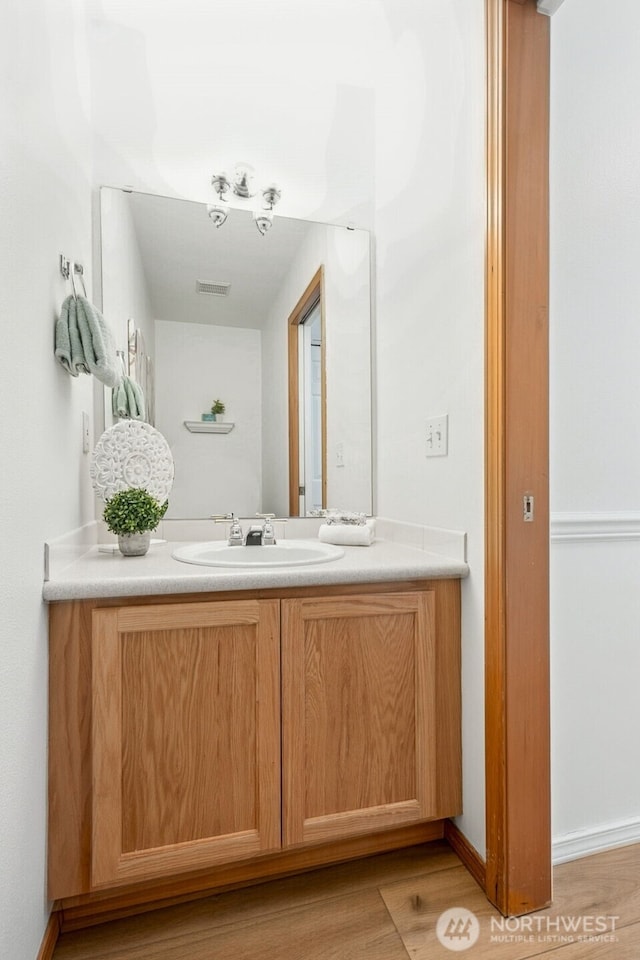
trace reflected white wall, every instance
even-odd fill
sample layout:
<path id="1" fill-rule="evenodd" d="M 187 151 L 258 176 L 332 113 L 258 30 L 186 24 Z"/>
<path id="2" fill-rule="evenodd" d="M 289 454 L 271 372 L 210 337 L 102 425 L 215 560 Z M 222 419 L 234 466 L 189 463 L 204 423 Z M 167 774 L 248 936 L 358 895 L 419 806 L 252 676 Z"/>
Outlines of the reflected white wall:
<path id="1" fill-rule="evenodd" d="M 320 267 L 324 267 L 324 286 L 326 310 L 327 432 L 327 495 L 329 507 L 366 512 L 372 511 L 371 385 L 370 235 L 364 231 L 340 230 L 317 223 L 312 227 L 293 262 L 265 324 L 263 343 L 263 420 L 264 442 L 263 476 L 264 502 L 273 505 L 267 508 L 281 517 L 289 514 L 288 467 L 288 318 Z M 343 466 L 337 466 L 337 446 L 343 445 Z"/>
<path id="2" fill-rule="evenodd" d="M 237 516 L 252 516 L 262 509 L 261 476 L 262 449 L 261 430 L 261 335 L 259 330 L 184 322 L 156 321 L 156 381 L 164 386 L 156 395 L 156 426 L 167 440 L 174 456 L 176 471 L 166 518 L 205 518 L 215 514 L 233 513 Z M 202 413 L 208 413 L 216 398 L 222 399 L 226 407 L 223 420 L 235 423 L 229 434 L 190 433 L 184 424 L 184 420 L 199 421 Z"/>

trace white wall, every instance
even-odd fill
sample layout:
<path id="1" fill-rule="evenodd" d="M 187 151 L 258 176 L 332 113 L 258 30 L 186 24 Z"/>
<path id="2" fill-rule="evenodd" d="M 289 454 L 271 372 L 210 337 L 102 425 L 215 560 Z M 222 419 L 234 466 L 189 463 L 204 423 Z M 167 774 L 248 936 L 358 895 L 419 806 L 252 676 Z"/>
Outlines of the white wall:
<path id="1" fill-rule="evenodd" d="M 635 736 L 640 728 L 640 705 L 635 682 L 640 674 L 640 625 L 636 572 L 640 569 L 639 500 L 640 454 L 640 381 L 637 374 L 640 355 L 640 181 L 637 174 L 640 139 L 637 108 L 640 85 L 640 9 L 634 0 L 622 0 L 604 5 L 595 0 L 565 2 L 552 21 L 551 154 L 551 500 L 553 525 L 551 586 L 553 795 L 553 827 L 556 855 L 587 852 L 614 839 L 640 839 L 640 781 Z"/>
<path id="2" fill-rule="evenodd" d="M 91 26 L 92 114 L 95 137 L 95 176 L 98 183 L 125 184 L 202 201 L 212 196 L 211 173 L 245 160 L 255 166 L 258 184 L 277 180 L 285 189 L 277 213 L 371 227 L 374 209 L 373 158 L 373 78 L 394 18 L 378 0 L 363 5 L 359 0 L 280 1 L 276 8 L 259 0 L 238 0 L 225 6 L 223 14 L 200 0 L 166 0 L 160 9 L 152 0 L 85 0 Z"/>
<path id="3" fill-rule="evenodd" d="M 48 913 L 45 885 L 47 728 L 47 612 L 42 602 L 43 542 L 92 519 L 93 509 L 86 456 L 82 455 L 81 412 L 93 410 L 93 377 L 71 378 L 53 358 L 54 326 L 66 289 L 58 268 L 60 252 L 84 264 L 91 291 L 91 228 L 90 141 L 84 92 L 89 87 L 81 2 L 57 4 L 43 0 L 7 0 L 3 6 L 0 56 L 3 113 L 0 125 L 0 216 L 2 224 L 0 303 L 3 342 L 0 354 L 2 479 L 0 485 L 0 860 L 0 956 L 17 960 L 35 960 Z"/>
<path id="4" fill-rule="evenodd" d="M 156 398 L 156 426 L 169 442 L 176 465 L 176 473 L 166 518 L 202 517 L 232 512 L 239 516 L 251 516 L 262 510 L 261 363 L 261 335 L 259 330 L 184 322 L 156 321 L 156 369 L 158 382 L 166 385 Z M 184 420 L 199 420 L 202 413 L 208 412 L 217 396 L 224 400 L 226 409 L 223 419 L 235 423 L 229 434 L 190 433 L 184 425 Z"/>
<path id="5" fill-rule="evenodd" d="M 0 129 L 8 142 L 0 184 L 6 240 L 0 301 L 4 318 L 2 450 L 12 452 L 2 489 L 3 604 L 2 659 L 3 751 L 0 770 L 3 786 L 1 889 L 4 954 L 16 960 L 33 958 L 44 925 L 46 630 L 40 599 L 42 542 L 88 519 L 92 511 L 86 459 L 81 454 L 80 412 L 92 406 L 90 378 L 72 382 L 52 360 L 52 329 L 64 288 L 56 273 L 59 251 L 90 264 L 90 187 L 110 183 L 207 200 L 211 171 L 246 159 L 256 165 L 259 180 L 279 179 L 284 189 L 280 213 L 374 228 L 378 238 L 377 395 L 377 511 L 387 516 L 468 530 L 472 577 L 464 586 L 464 659 L 465 815 L 461 824 L 474 844 L 484 850 L 482 696 L 482 465 L 483 49 L 483 4 L 478 0 L 444 0 L 426 5 L 416 0 L 330 0 L 305 4 L 281 0 L 275 31 L 272 3 L 238 0 L 225 8 L 224 19 L 200 0 L 165 1 L 161 10 L 149 0 L 89 0 L 63 5 L 50 0 L 8 0 L 4 14 L 2 63 L 12 114 Z M 450 457 L 424 462 L 422 417 L 445 412 L 451 417 Z M 91 120 L 93 175 L 89 176 L 88 116 Z M 87 16 L 88 47 L 81 31 Z"/>
<path id="6" fill-rule="evenodd" d="M 203 200 L 210 196 L 210 172 L 243 159 L 255 165 L 259 180 L 275 179 L 284 187 L 280 213 L 375 228 L 377 247 L 377 513 L 468 531 L 472 576 L 463 586 L 464 814 L 461 825 L 476 848 L 484 852 L 483 472 L 484 60 L 484 3 L 480 0 L 442 0 L 427 4 L 413 0 L 325 0 L 321 3 L 279 2 L 278 30 L 273 30 L 273 7 L 258 0 L 239 0 L 226 7 L 223 23 L 199 0 L 163 4 L 162 16 L 148 16 L 156 8 L 141 0 L 89 0 L 92 19 L 93 116 L 96 140 L 95 170 L 98 180 Z M 424 459 L 425 418 L 444 413 L 450 416 L 450 455 L 444 459 Z"/>
<path id="7" fill-rule="evenodd" d="M 370 236 L 364 231 L 339 230 L 316 223 L 310 230 L 291 266 L 265 322 L 263 341 L 263 468 L 264 500 L 270 512 L 288 516 L 288 333 L 287 320 L 320 266 L 324 266 L 326 321 L 325 341 L 327 376 L 327 505 L 333 508 L 369 512 L 372 508 L 371 459 L 371 439 L 372 429 L 370 403 L 371 382 L 370 295 Z M 343 444 L 344 467 L 336 467 L 336 447 Z"/>
<path id="8" fill-rule="evenodd" d="M 394 37 L 378 79 L 376 125 L 377 245 L 377 467 L 378 513 L 397 519 L 467 531 L 471 577 L 463 583 L 463 815 L 458 824 L 482 855 L 485 849 L 484 800 L 484 662 L 483 375 L 485 183 L 484 166 L 484 4 L 469 0 L 421 4 L 391 0 L 384 6 L 393 13 Z M 426 419 L 444 414 L 449 415 L 449 456 L 426 459 Z"/>

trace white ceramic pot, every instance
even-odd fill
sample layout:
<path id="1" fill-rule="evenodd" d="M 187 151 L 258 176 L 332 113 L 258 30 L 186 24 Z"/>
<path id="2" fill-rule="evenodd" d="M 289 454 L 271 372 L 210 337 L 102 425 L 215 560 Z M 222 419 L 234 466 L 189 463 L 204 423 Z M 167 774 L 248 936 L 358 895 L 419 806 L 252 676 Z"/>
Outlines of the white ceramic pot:
<path id="1" fill-rule="evenodd" d="M 119 535 L 118 538 L 119 549 L 124 556 L 144 556 L 149 550 L 151 534 L 149 530 L 143 533 L 138 533 Z"/>

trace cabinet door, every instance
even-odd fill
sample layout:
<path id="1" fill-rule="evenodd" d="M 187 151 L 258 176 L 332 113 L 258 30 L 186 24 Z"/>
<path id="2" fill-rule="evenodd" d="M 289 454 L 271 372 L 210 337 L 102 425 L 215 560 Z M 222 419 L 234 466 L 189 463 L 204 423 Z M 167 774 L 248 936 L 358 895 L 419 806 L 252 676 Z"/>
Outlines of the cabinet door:
<path id="1" fill-rule="evenodd" d="M 279 601 L 234 601 L 121 607 L 93 610 L 92 653 L 92 736 L 93 764 L 91 874 L 93 887 L 169 875 L 248 857 L 280 847 Z"/>
<path id="2" fill-rule="evenodd" d="M 282 601 L 283 733 L 283 842 L 286 847 L 384 829 L 438 816 L 436 782 L 435 600 L 433 591 L 411 593 Z"/>

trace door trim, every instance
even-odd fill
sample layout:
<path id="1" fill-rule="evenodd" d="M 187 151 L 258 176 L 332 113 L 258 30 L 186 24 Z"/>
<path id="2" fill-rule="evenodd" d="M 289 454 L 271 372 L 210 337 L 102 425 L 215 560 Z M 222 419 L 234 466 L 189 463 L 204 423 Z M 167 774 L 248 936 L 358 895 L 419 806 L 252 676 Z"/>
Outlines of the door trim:
<path id="1" fill-rule="evenodd" d="M 485 446 L 485 690 L 487 896 L 505 916 L 522 914 L 545 907 L 551 900 L 549 620 L 548 415 L 548 315 L 549 19 L 536 12 L 536 0 L 486 0 L 487 32 L 487 192 Z M 534 522 L 523 521 L 523 496 L 535 495 Z"/>
<path id="2" fill-rule="evenodd" d="M 327 508 L 327 433 L 326 400 L 326 335 L 324 266 L 320 265 L 288 318 L 288 389 L 289 445 L 289 515 L 293 517 L 299 516 L 299 487 L 300 483 L 299 466 L 300 447 L 299 442 L 299 366 L 298 328 L 314 304 L 319 301 L 321 316 L 321 415 L 322 495 L 322 507 Z"/>

